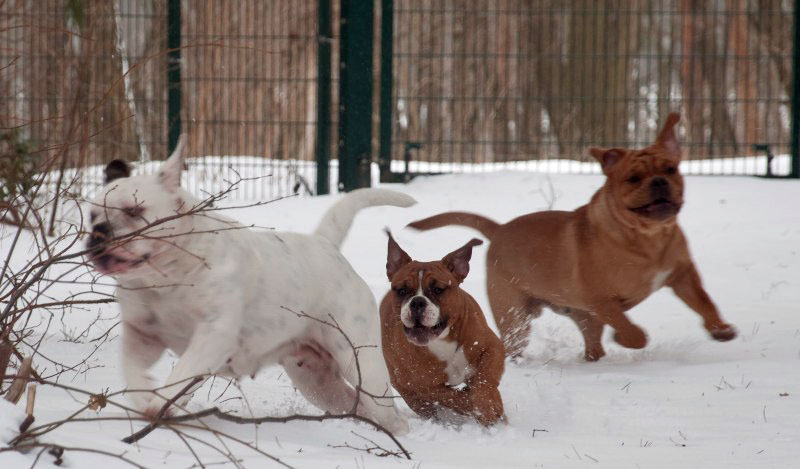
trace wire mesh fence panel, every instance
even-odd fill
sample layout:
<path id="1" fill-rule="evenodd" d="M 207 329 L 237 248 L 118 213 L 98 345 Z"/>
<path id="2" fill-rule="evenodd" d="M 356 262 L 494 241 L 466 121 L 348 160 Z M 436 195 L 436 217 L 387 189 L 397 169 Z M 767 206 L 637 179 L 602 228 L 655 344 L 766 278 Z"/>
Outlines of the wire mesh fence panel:
<path id="1" fill-rule="evenodd" d="M 102 184 L 102 165 L 117 157 L 137 164 L 139 171 L 152 171 L 158 166 L 144 163 L 162 160 L 167 156 L 167 9 L 169 0 L 100 0 L 85 2 L 70 0 L 8 0 L 0 3 L 0 136 L 6 147 L 25 144 L 40 162 L 52 160 L 50 185 L 57 187 L 60 179 L 68 179 L 76 192 L 87 196 Z M 295 193 L 310 193 L 314 190 L 316 174 L 315 154 L 317 73 L 317 0 L 181 0 L 180 6 L 182 125 L 190 171 L 185 180 L 193 193 L 213 192 L 240 178 L 250 179 L 229 197 L 236 199 L 267 199 Z M 61 167 L 67 178 L 59 178 Z"/>
<path id="2" fill-rule="evenodd" d="M 165 49 L 164 0 L 148 2 L 99 0 L 90 2 L 62 0 L 8 0 L 0 4 L 0 130 L 4 142 L 25 146 L 27 162 L 36 167 L 49 161 L 54 174 L 75 174 L 74 168 L 94 167 L 116 158 L 139 161 L 164 152 L 165 116 L 163 57 L 160 53 Z M 54 185 L 68 184 L 77 192 L 94 189 L 100 179 L 99 170 L 95 169 L 77 179 L 69 177 L 51 178 Z M 12 156 L 6 145 L 1 156 L 7 161 Z"/>
<path id="3" fill-rule="evenodd" d="M 466 171 L 508 168 L 564 172 L 599 172 L 586 150 L 589 146 L 638 147 L 650 144 L 668 111 L 680 111 L 683 116 L 679 132 L 685 155 L 685 172 L 696 174 L 764 174 L 766 160 L 753 145 L 766 144 L 775 155 L 788 155 L 792 74 L 792 23 L 794 2 L 775 0 L 469 0 L 394 0 L 392 154 L 394 167 L 400 166 L 408 142 L 422 143 L 412 158 L 414 171 Z M 789 156 L 779 156 L 774 169 L 780 174 L 789 173 Z"/>
<path id="4" fill-rule="evenodd" d="M 188 155 L 207 156 L 196 161 L 199 168 L 218 178 L 264 178 L 263 184 L 250 184 L 243 198 L 262 199 L 290 194 L 299 185 L 298 189 L 314 188 L 316 175 L 315 161 L 316 107 L 317 0 L 196 0 L 183 2 L 182 16 L 183 72 L 183 125 L 188 138 Z"/>

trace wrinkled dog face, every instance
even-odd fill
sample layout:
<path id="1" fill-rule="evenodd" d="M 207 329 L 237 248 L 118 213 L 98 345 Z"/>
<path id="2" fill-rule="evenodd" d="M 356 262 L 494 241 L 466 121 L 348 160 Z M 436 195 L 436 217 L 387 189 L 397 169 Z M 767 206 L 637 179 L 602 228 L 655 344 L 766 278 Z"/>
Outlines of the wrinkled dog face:
<path id="1" fill-rule="evenodd" d="M 162 166 L 158 174 L 132 176 L 126 164 L 116 159 L 106 167 L 106 187 L 90 202 L 89 221 L 91 225 L 91 233 L 86 247 L 92 249 L 89 260 L 98 272 L 119 277 L 136 277 L 152 275 L 166 259 L 175 241 L 171 236 L 189 231 L 188 218 L 184 217 L 158 224 L 145 230 L 142 235 L 126 236 L 162 219 L 173 216 L 188 207 L 179 185 L 183 161 L 179 148 Z"/>
<path id="2" fill-rule="evenodd" d="M 447 304 L 451 295 L 457 295 L 457 290 L 468 273 L 472 247 L 483 242 L 475 238 L 461 248 L 449 254 L 439 261 L 429 262 L 414 261 L 399 247 L 390 234 L 387 261 L 387 275 L 391 283 L 391 293 L 395 311 L 399 311 L 399 318 L 407 338 L 413 345 L 424 346 L 434 339 L 447 335 L 449 320 Z"/>
<path id="3" fill-rule="evenodd" d="M 590 152 L 601 164 L 608 178 L 606 186 L 628 217 L 639 222 L 648 224 L 673 221 L 683 205 L 683 179 L 679 171 L 679 165 L 681 156 L 674 129 L 679 119 L 679 115 L 674 113 L 669 116 L 665 125 L 655 142 L 646 148 L 634 150 L 591 148 Z"/>
<path id="4" fill-rule="evenodd" d="M 448 319 L 440 307 L 441 302 L 444 296 L 449 293 L 452 287 L 457 284 L 452 274 L 442 272 L 443 268 L 427 263 L 413 262 L 403 267 L 402 272 L 398 272 L 392 284 L 396 304 L 400 304 L 400 319 L 403 324 L 407 339 L 416 345 L 424 345 L 443 334 L 447 326 Z"/>

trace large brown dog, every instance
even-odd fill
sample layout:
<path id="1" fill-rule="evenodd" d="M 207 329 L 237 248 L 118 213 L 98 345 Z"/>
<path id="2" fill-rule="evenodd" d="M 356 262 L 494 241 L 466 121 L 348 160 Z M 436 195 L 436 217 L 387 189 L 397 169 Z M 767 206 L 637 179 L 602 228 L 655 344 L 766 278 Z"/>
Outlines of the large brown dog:
<path id="1" fill-rule="evenodd" d="M 675 219 L 683 203 L 683 179 L 678 169 L 681 156 L 674 128 L 681 116 L 672 112 L 655 142 L 646 148 L 633 150 L 591 148 L 590 153 L 600 162 L 607 179 L 588 204 L 573 211 L 543 211 L 522 216 L 502 225 L 475 214 L 455 212 L 445 213 L 412 223 L 410 227 L 425 230 L 451 225 L 462 225 L 477 229 L 492 242 L 487 255 L 487 284 L 489 300 L 509 356 L 518 356 L 527 344 L 531 321 L 546 306 L 573 319 L 583 334 L 586 360 L 595 361 L 606 355 L 600 339 L 605 324 L 615 329 L 614 341 L 628 348 L 643 348 L 648 340 L 643 330 L 629 321 L 624 313 L 663 286 L 670 286 L 676 295 L 703 318 L 704 326 L 713 338 L 719 341 L 728 341 L 736 337 L 735 328 L 722 320 L 718 311 L 706 292 L 690 255 L 686 239 Z"/>
<path id="2" fill-rule="evenodd" d="M 389 235 L 387 263 L 387 275 L 391 283 L 391 291 L 386 294 L 380 306 L 382 346 L 392 385 L 401 395 L 412 410 L 426 418 L 436 418 L 441 406 L 459 414 L 471 417 L 484 425 L 491 425 L 503 418 L 503 405 L 498 387 L 504 368 L 504 351 L 502 342 L 489 327 L 477 302 L 459 287 L 467 275 L 473 246 L 483 243 L 475 239 L 436 262 L 414 262 Z"/>

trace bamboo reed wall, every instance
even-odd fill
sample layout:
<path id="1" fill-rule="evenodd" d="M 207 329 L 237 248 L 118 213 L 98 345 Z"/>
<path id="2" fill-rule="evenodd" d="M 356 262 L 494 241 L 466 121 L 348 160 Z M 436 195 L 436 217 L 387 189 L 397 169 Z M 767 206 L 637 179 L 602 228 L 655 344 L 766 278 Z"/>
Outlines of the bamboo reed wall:
<path id="1" fill-rule="evenodd" d="M 405 141 L 422 142 L 417 159 L 434 162 L 479 163 L 555 159 L 586 160 L 586 146 L 635 146 L 649 143 L 661 118 L 672 109 L 683 113 L 681 135 L 689 158 L 717 158 L 753 154 L 752 144 L 769 143 L 775 153 L 788 153 L 793 1 L 766 0 L 394 0 L 393 158 L 400 159 Z M 166 0 L 0 0 L 0 132 L 34 144 L 42 156 L 59 156 L 59 164 L 69 168 L 101 164 L 118 157 L 137 162 L 166 157 Z M 313 187 L 316 114 L 317 0 L 182 0 L 182 119 L 190 156 L 253 156 L 265 159 L 264 166 L 234 159 L 204 164 L 206 172 L 237 164 L 251 166 L 245 176 L 268 174 L 277 160 L 290 166 L 285 180 L 264 180 L 277 188 L 250 197 L 279 195 L 295 185 L 299 174 Z M 334 65 L 339 44 L 334 37 Z M 334 25 L 339 3 L 334 1 Z"/>
<path id="2" fill-rule="evenodd" d="M 406 140 L 424 143 L 416 158 L 426 161 L 499 162 L 558 158 L 588 160 L 587 146 L 639 146 L 649 144 L 668 111 L 682 112 L 682 142 L 689 158 L 720 158 L 754 154 L 752 144 L 770 144 L 775 153 L 788 153 L 793 2 L 769 0 L 396 0 L 394 18 L 394 84 L 395 106 L 393 158 L 400 158 Z"/>

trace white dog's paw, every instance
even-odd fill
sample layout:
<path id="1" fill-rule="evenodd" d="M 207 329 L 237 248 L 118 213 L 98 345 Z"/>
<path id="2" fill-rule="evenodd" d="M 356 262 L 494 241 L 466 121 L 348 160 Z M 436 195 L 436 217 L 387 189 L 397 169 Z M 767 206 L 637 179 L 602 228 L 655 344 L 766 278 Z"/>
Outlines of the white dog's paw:
<path id="1" fill-rule="evenodd" d="M 144 408 L 143 413 L 149 419 L 153 419 L 157 417 L 167 402 L 167 400 L 159 396 L 154 396 Z M 181 408 L 185 408 L 191 396 L 183 396 L 168 407 L 164 415 L 167 417 L 174 416 L 181 412 Z"/>
<path id="2" fill-rule="evenodd" d="M 398 436 L 402 436 L 408 434 L 410 430 L 408 422 L 404 417 L 400 417 L 394 421 L 391 429 L 392 433 Z"/>
<path id="3" fill-rule="evenodd" d="M 396 412 L 394 418 L 389 420 L 381 421 L 377 421 L 380 423 L 388 430 L 396 436 L 403 436 L 408 434 L 410 430 L 409 424 L 407 419 L 398 412 Z"/>
<path id="4" fill-rule="evenodd" d="M 152 400 L 152 393 L 145 391 L 139 391 L 135 392 L 126 392 L 125 395 L 132 405 L 133 409 L 141 412 L 145 411 Z"/>

